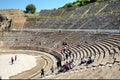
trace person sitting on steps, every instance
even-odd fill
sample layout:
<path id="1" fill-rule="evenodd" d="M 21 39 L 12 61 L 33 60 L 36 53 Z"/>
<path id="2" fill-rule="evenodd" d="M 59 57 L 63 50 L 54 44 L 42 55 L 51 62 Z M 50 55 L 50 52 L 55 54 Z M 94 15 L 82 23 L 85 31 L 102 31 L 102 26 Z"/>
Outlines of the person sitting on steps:
<path id="1" fill-rule="evenodd" d="M 87 65 L 93 63 L 94 62 L 94 58 L 93 57 L 89 57 L 87 62 L 86 63 Z"/>
<path id="2" fill-rule="evenodd" d="M 85 57 L 83 58 L 81 58 L 81 62 L 80 65 L 86 63 L 87 61 Z"/>

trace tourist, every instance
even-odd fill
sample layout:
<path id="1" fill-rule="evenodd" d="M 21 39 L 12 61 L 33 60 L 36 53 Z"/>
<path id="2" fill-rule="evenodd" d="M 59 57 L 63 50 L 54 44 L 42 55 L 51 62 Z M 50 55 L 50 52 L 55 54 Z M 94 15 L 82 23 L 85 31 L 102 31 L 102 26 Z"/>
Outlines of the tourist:
<path id="1" fill-rule="evenodd" d="M 64 48 L 64 51 L 68 50 L 67 49 L 66 45 Z"/>
<path id="2" fill-rule="evenodd" d="M 94 58 L 93 57 L 89 57 L 87 62 L 85 63 L 88 64 L 93 63 L 94 62 Z"/>
<path id="3" fill-rule="evenodd" d="M 54 73 L 54 67 L 52 66 L 50 70 L 51 70 L 52 74 Z"/>
<path id="4" fill-rule="evenodd" d="M 67 61 L 69 56 L 67 52 L 66 51 L 66 59 Z"/>
<path id="5" fill-rule="evenodd" d="M 80 65 L 86 63 L 87 61 L 85 57 L 83 58 L 81 58 L 81 62 Z"/>
<path id="6" fill-rule="evenodd" d="M 74 59 L 72 59 L 72 61 L 70 65 L 71 67 L 72 68 L 76 66 L 76 63 Z"/>
<path id="7" fill-rule="evenodd" d="M 15 62 L 17 59 L 17 55 L 15 55 Z"/>
<path id="8" fill-rule="evenodd" d="M 61 66 L 60 70 L 57 72 L 66 72 L 65 64 L 62 66 Z"/>
<path id="9" fill-rule="evenodd" d="M 64 54 L 65 49 L 63 47 L 62 46 L 61 53 L 63 56 Z"/>
<path id="10" fill-rule="evenodd" d="M 72 53 L 68 48 L 68 52 L 70 59 L 72 55 Z"/>
<path id="11" fill-rule="evenodd" d="M 41 78 L 44 77 L 44 69 L 42 67 L 41 72 Z"/>
<path id="12" fill-rule="evenodd" d="M 61 66 L 61 61 L 59 59 L 56 63 L 58 70 Z"/>
<path id="13" fill-rule="evenodd" d="M 60 66 L 59 65 L 59 61 L 57 61 L 56 63 L 58 70 Z"/>
<path id="14" fill-rule="evenodd" d="M 70 70 L 70 65 L 67 61 L 65 67 L 66 71 Z"/>
<path id="15" fill-rule="evenodd" d="M 14 64 L 14 60 L 12 56 L 11 59 L 11 63 Z"/>

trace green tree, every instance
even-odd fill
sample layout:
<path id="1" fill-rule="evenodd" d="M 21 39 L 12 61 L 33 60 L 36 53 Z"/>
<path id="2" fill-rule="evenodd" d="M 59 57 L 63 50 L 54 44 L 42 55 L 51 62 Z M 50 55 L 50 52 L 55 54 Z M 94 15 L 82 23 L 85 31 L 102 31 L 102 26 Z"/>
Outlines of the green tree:
<path id="1" fill-rule="evenodd" d="M 67 3 L 67 5 L 66 3 L 64 7 L 72 7 L 74 5 L 71 3 Z"/>
<path id="2" fill-rule="evenodd" d="M 26 12 L 29 13 L 35 13 L 36 12 L 36 8 L 34 4 L 28 4 L 26 7 Z"/>

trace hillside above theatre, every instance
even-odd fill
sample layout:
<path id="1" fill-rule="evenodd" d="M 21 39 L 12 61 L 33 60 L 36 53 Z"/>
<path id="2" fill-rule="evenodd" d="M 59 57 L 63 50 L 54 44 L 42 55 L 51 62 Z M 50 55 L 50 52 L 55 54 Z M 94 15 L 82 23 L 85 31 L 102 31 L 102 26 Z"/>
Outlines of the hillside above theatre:
<path id="1" fill-rule="evenodd" d="M 79 7 L 72 7 L 59 9 L 49 10 L 42 10 L 37 14 L 27 14 L 23 12 L 19 12 L 19 14 L 17 15 L 12 14 L 12 17 L 9 18 L 13 21 L 11 21 L 11 26 L 10 24 L 9 29 L 22 29 L 20 28 L 27 29 L 25 28 L 30 29 L 120 29 L 120 0 L 107 0 L 103 2 L 96 2 L 92 3 Z M 8 15 L 11 16 L 11 13 Z"/>

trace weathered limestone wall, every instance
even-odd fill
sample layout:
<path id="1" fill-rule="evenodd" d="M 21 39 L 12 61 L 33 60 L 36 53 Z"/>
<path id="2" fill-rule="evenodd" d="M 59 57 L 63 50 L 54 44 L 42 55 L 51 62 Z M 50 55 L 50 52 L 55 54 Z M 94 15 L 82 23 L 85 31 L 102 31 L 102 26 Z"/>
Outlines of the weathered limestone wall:
<path id="1" fill-rule="evenodd" d="M 14 29 L 21 29 L 23 27 L 26 20 L 26 18 L 24 17 L 15 17 L 12 19 L 12 23 L 11 28 Z"/>

